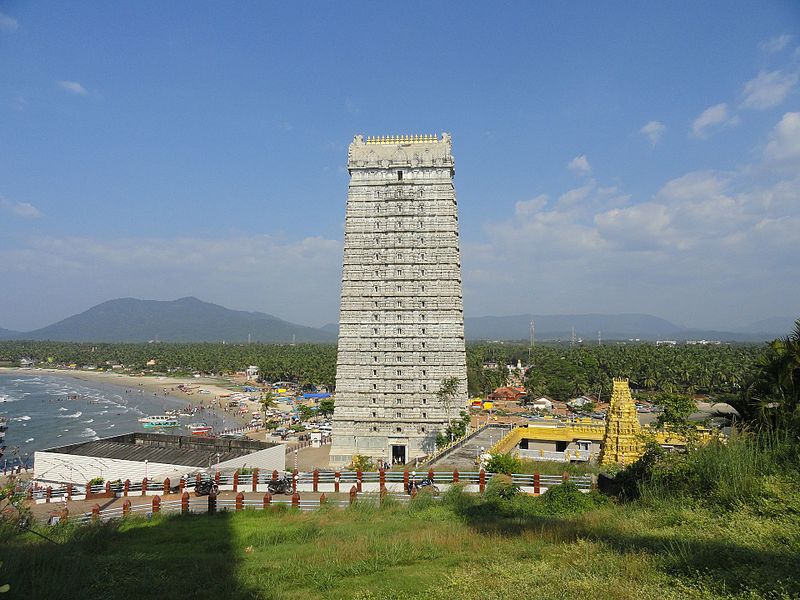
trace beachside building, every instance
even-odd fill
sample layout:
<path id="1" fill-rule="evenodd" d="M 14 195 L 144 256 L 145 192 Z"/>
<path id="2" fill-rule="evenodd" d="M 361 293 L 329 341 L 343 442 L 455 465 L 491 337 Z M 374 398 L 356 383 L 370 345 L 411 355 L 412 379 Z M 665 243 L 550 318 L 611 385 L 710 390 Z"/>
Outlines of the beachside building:
<path id="1" fill-rule="evenodd" d="M 346 211 L 335 406 L 330 462 L 335 465 L 348 463 L 355 453 L 402 464 L 435 451 L 435 438 L 466 407 L 467 385 L 457 206 L 453 184 L 454 168 L 450 135 L 433 136 L 355 137 L 349 148 L 348 167 L 350 178 Z M 457 378 L 457 392 L 445 400 L 436 396 L 444 379 Z"/>
<path id="2" fill-rule="evenodd" d="M 139 482 L 146 477 L 151 479 L 178 478 L 186 474 L 206 470 L 231 471 L 245 466 L 268 471 L 285 469 L 285 445 L 249 440 L 218 439 L 147 433 L 131 433 L 34 452 L 34 480 L 44 483 L 67 483 L 84 484 L 97 476 L 110 481 L 128 479 Z"/>

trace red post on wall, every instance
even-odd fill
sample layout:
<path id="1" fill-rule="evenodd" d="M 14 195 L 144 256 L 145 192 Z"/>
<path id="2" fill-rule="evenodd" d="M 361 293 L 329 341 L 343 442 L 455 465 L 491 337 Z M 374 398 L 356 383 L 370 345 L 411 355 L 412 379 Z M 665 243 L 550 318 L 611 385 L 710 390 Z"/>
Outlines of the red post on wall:
<path id="1" fill-rule="evenodd" d="M 179 492 L 181 495 L 185 492 L 186 483 L 185 479 L 182 476 L 179 482 Z"/>
<path id="2" fill-rule="evenodd" d="M 66 487 L 66 493 L 68 502 L 69 501 L 71 501 L 72 497 L 73 487 L 71 483 L 68 483 Z"/>
<path id="3" fill-rule="evenodd" d="M 160 508 L 161 500 L 160 496 L 157 495 L 153 497 L 152 502 L 152 513 L 156 513 L 160 512 Z"/>
<path id="4" fill-rule="evenodd" d="M 266 492 L 263 498 L 263 508 L 266 509 L 270 507 L 272 497 L 270 493 Z"/>
<path id="5" fill-rule="evenodd" d="M 312 489 L 314 493 L 318 492 L 319 476 L 319 470 L 315 468 L 312 474 Z"/>
<path id="6" fill-rule="evenodd" d="M 479 473 L 479 490 L 481 494 L 483 494 L 485 490 L 486 482 L 486 475 L 485 471 L 482 467 Z"/>
<path id="7" fill-rule="evenodd" d="M 562 482 L 565 483 L 569 480 L 569 473 L 567 472 L 563 472 L 562 477 Z"/>
<path id="8" fill-rule="evenodd" d="M 272 475 L 272 481 L 277 481 L 278 477 L 278 472 L 277 470 L 273 470 Z"/>
<path id="9" fill-rule="evenodd" d="M 91 509 L 92 516 L 91 517 L 93 521 L 95 521 L 99 519 L 100 513 L 100 508 L 99 504 L 94 504 Z"/>
<path id="10" fill-rule="evenodd" d="M 538 496 L 540 493 L 540 475 L 538 471 L 536 471 L 533 476 L 533 480 L 534 494 Z"/>
<path id="11" fill-rule="evenodd" d="M 123 490 L 123 494 L 126 498 L 129 494 L 130 484 L 130 480 L 126 479 L 124 483 Z"/>
<path id="12" fill-rule="evenodd" d="M 404 470 L 403 475 L 403 482 L 404 492 L 408 494 L 409 486 L 409 472 L 408 470 Z"/>
<path id="13" fill-rule="evenodd" d="M 355 485 L 351 487 L 349 494 L 349 500 L 351 505 L 355 503 L 357 496 L 358 491 L 356 486 Z"/>
<path id="14" fill-rule="evenodd" d="M 457 469 L 454 469 L 453 472 L 452 481 L 454 484 L 459 482 L 459 473 Z"/>
<path id="15" fill-rule="evenodd" d="M 233 491 L 235 494 L 238 490 L 239 477 L 239 473 L 238 470 L 234 472 L 233 477 Z"/>
<path id="16" fill-rule="evenodd" d="M 110 481 L 106 481 L 105 484 L 105 493 L 106 495 L 110 495 L 111 493 L 111 483 Z"/>
<path id="17" fill-rule="evenodd" d="M 163 482 L 163 494 L 167 496 L 170 492 L 171 483 L 169 478 L 165 478 Z"/>
<path id="18" fill-rule="evenodd" d="M 362 487 L 363 473 L 360 469 L 356 471 L 356 481 L 357 491 L 360 492 L 362 491 Z"/>
<path id="19" fill-rule="evenodd" d="M 293 492 L 297 492 L 297 485 L 299 478 L 298 469 L 294 469 L 292 473 Z"/>
<path id="20" fill-rule="evenodd" d="M 186 514 L 189 510 L 189 493 L 185 491 L 181 493 L 181 512 Z"/>
<path id="21" fill-rule="evenodd" d="M 244 505 L 244 496 L 243 492 L 239 492 L 236 496 L 235 503 L 235 509 L 236 511 L 240 511 L 243 509 Z"/>
<path id="22" fill-rule="evenodd" d="M 323 492 L 320 496 L 319 500 L 320 504 L 320 506 L 323 506 L 327 501 L 327 497 L 325 493 Z"/>
<path id="23" fill-rule="evenodd" d="M 257 492 L 258 479 L 259 473 L 259 469 L 254 467 L 252 475 L 252 492 Z"/>
<path id="24" fill-rule="evenodd" d="M 379 468 L 379 489 L 383 488 L 385 484 L 385 471 L 383 468 Z"/>
<path id="25" fill-rule="evenodd" d="M 141 495 L 145 497 L 148 487 L 148 481 L 145 477 L 142 481 L 142 486 L 141 491 L 142 491 Z"/>
<path id="26" fill-rule="evenodd" d="M 219 487 L 220 482 L 220 478 L 221 476 L 219 471 L 216 471 L 215 474 L 215 482 Z"/>
<path id="27" fill-rule="evenodd" d="M 291 499 L 292 507 L 297 508 L 299 507 L 300 497 L 300 495 L 295 491 L 292 496 Z"/>
<path id="28" fill-rule="evenodd" d="M 87 482 L 85 488 L 85 499 L 89 499 L 91 496 L 91 484 Z"/>
<path id="29" fill-rule="evenodd" d="M 49 486 L 46 488 L 46 492 L 45 499 L 46 503 L 50 503 L 52 496 L 52 488 L 53 487 Z"/>
<path id="30" fill-rule="evenodd" d="M 126 498 L 123 503 L 122 507 L 122 511 L 123 517 L 128 515 L 130 513 L 131 509 L 131 502 L 130 500 Z"/>
<path id="31" fill-rule="evenodd" d="M 340 471 L 336 470 L 334 474 L 334 492 L 339 494 L 340 490 L 340 483 L 341 475 Z"/>

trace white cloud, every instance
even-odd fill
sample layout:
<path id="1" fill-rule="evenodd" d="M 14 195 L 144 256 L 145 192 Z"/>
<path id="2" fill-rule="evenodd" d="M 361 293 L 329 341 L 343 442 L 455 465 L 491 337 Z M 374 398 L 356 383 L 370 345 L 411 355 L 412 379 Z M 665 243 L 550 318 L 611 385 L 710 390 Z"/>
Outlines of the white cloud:
<path id="1" fill-rule="evenodd" d="M 64 80 L 60 80 L 56 83 L 61 89 L 69 93 L 76 95 L 84 96 L 88 95 L 88 92 L 80 83 L 72 81 Z"/>
<path id="2" fill-rule="evenodd" d="M 42 216 L 41 211 L 29 203 L 25 202 L 13 202 L 6 199 L 7 198 L 0 197 L 0 207 L 22 218 L 37 218 Z"/>
<path id="3" fill-rule="evenodd" d="M 634 201 L 611 186 L 587 185 L 564 192 L 557 202 L 527 211 L 528 203 L 518 203 L 512 215 L 487 224 L 481 245 L 465 244 L 463 250 L 465 304 L 469 315 L 494 314 L 596 312 L 618 313 L 626 310 L 647 312 L 705 327 L 725 321 L 734 322 L 743 317 L 753 318 L 795 310 L 800 288 L 795 239 L 800 228 L 800 175 L 774 180 L 771 172 L 746 167 L 734 172 L 694 171 L 665 182 L 649 199 Z M 786 117 L 775 131 L 782 141 L 800 125 L 800 114 Z M 498 298 L 491 280 L 503 282 L 504 295 Z"/>
<path id="4" fill-rule="evenodd" d="M 574 158 L 567 164 L 570 171 L 579 176 L 583 176 L 590 175 L 592 171 L 592 168 L 588 161 L 586 155 L 579 155 Z"/>
<path id="5" fill-rule="evenodd" d="M 594 189 L 596 184 L 594 180 L 590 180 L 587 184 L 577 188 L 570 189 L 559 197 L 558 201 L 558 205 L 562 207 L 569 207 L 587 198 Z"/>
<path id="6" fill-rule="evenodd" d="M 4 13 L 0 12 L 0 30 L 5 31 L 13 31 L 17 30 L 19 26 L 17 20 L 9 15 Z"/>
<path id="7" fill-rule="evenodd" d="M 800 112 L 788 112 L 783 115 L 781 120 L 773 129 L 770 134 L 770 140 L 767 144 L 764 153 L 767 160 L 780 162 L 800 159 Z"/>
<path id="8" fill-rule="evenodd" d="M 758 47 L 763 51 L 769 53 L 775 53 L 781 51 L 792 40 L 792 36 L 786 34 L 782 34 L 761 42 Z"/>
<path id="9" fill-rule="evenodd" d="M 647 137 L 653 147 L 657 145 L 666 128 L 664 124 L 654 120 L 647 123 L 639 130 L 641 134 Z"/>
<path id="10" fill-rule="evenodd" d="M 518 201 L 515 205 L 515 213 L 517 217 L 526 217 L 534 215 L 543 209 L 548 200 L 548 196 L 545 194 L 541 194 L 532 199 L 525 201 Z"/>
<path id="11" fill-rule="evenodd" d="M 132 238 L 110 239 L 83 237 L 58 237 L 36 238 L 4 249 L 0 245 L 0 279 L 4 284 L 3 310 L 19 314 L 29 327 L 46 325 L 41 319 L 52 321 L 93 305 L 105 299 L 128 296 L 156 299 L 171 299 L 191 295 L 235 309 L 264 311 L 298 323 L 319 325 L 336 320 L 341 271 L 342 243 L 338 240 L 310 237 L 299 240 L 264 235 L 227 238 Z M 57 291 L 59 298 L 58 306 L 28 308 L 30 294 L 40 297 Z"/>
<path id="12" fill-rule="evenodd" d="M 729 115 L 728 107 L 726 103 L 720 103 L 709 107 L 705 110 L 692 122 L 691 136 L 701 139 L 705 139 L 714 131 L 726 126 L 733 126 L 737 125 L 739 121 L 738 117 Z"/>
<path id="13" fill-rule="evenodd" d="M 784 74 L 779 71 L 766 72 L 761 70 L 757 76 L 744 85 L 742 107 L 761 110 L 777 106 L 785 99 L 798 80 L 797 74 L 791 73 Z"/>

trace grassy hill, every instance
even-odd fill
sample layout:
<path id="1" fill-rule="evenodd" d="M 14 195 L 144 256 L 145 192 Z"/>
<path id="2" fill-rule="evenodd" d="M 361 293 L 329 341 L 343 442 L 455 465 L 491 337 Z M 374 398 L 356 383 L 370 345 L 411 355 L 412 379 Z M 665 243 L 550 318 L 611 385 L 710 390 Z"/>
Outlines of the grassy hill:
<path id="1" fill-rule="evenodd" d="M 800 503 L 795 492 L 799 480 L 796 470 L 782 474 L 761 464 L 766 455 L 734 444 L 734 451 L 719 446 L 688 460 L 678 457 L 665 468 L 683 482 L 666 491 L 656 486 L 636 500 L 622 502 L 580 493 L 569 486 L 558 486 L 541 497 L 505 496 L 503 485 L 488 489 L 483 499 L 453 490 L 440 501 L 421 494 L 411 505 L 360 503 L 347 509 L 325 509 L 308 513 L 283 510 L 144 518 L 79 527 L 57 527 L 49 531 L 59 544 L 3 530 L 0 540 L 0 583 L 9 582 L 15 598 L 137 598 L 156 593 L 167 597 L 245 599 L 372 598 L 459 598 L 714 599 L 797 598 L 800 591 Z M 702 475 L 703 485 L 694 486 L 695 478 Z"/>
<path id="2" fill-rule="evenodd" d="M 245 342 L 249 339 L 254 342 L 336 342 L 336 335 L 320 329 L 294 324 L 265 313 L 232 310 L 191 297 L 170 301 L 158 301 L 127 298 L 112 300 L 93 307 L 81 313 L 34 331 L 14 334 L 16 339 L 91 342 L 145 342 L 153 340 L 176 342 L 195 342 L 214 341 Z"/>

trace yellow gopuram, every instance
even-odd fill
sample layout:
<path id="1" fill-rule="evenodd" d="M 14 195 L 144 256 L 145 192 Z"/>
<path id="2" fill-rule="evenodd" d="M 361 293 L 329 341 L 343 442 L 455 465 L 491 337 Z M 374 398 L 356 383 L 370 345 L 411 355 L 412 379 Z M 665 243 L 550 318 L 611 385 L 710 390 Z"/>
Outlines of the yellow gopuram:
<path id="1" fill-rule="evenodd" d="M 614 378 L 612 394 L 606 420 L 606 426 L 600 456 L 600 464 L 609 464 L 631 462 L 639 459 L 643 453 L 644 445 L 641 434 L 641 428 L 627 379 Z"/>

